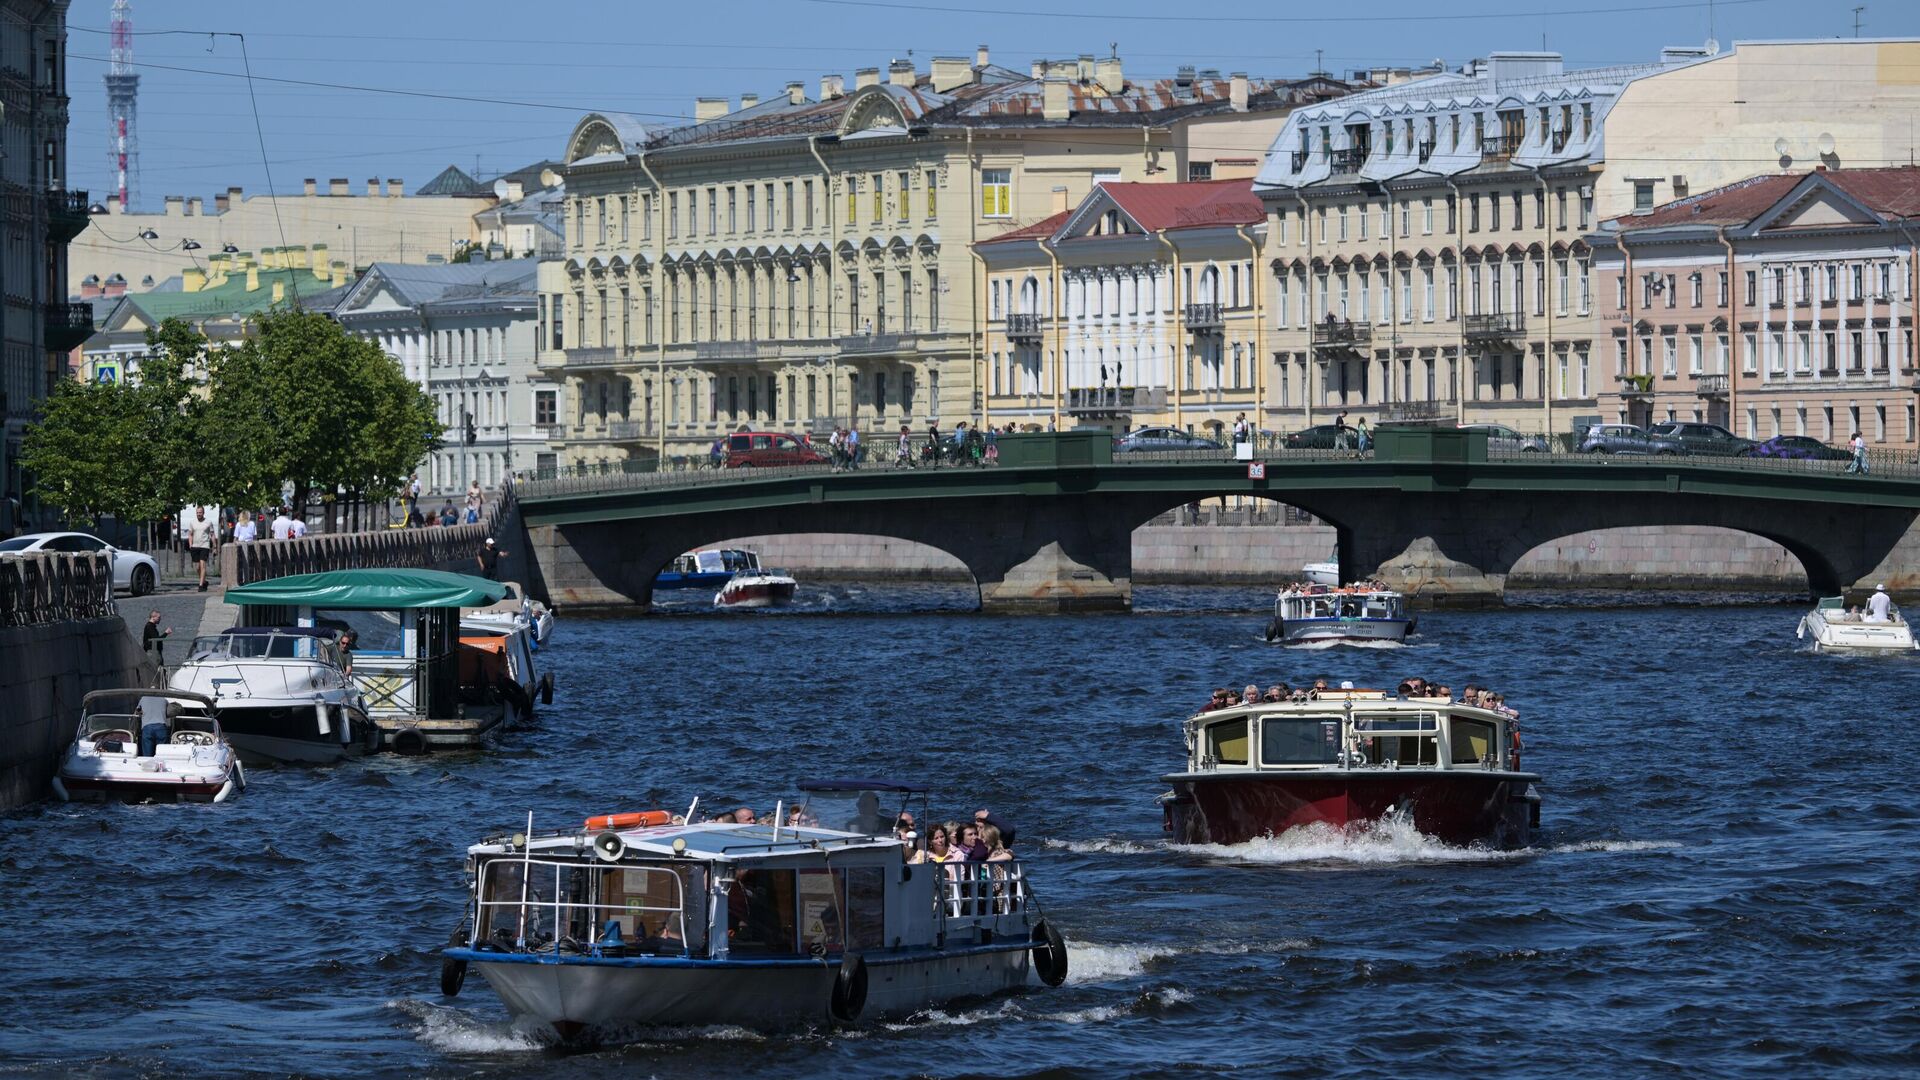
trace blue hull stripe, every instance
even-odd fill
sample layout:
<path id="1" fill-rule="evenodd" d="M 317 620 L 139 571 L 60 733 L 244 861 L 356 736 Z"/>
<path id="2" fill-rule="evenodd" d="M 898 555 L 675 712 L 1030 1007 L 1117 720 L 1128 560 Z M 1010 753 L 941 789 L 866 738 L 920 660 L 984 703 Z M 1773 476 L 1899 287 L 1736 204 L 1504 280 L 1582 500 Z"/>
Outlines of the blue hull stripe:
<path id="1" fill-rule="evenodd" d="M 825 958 L 804 957 L 735 959 L 719 960 L 703 958 L 647 956 L 629 957 L 596 957 L 547 953 L 508 953 L 457 947 L 442 950 L 444 957 L 476 963 L 515 963 L 637 968 L 704 968 L 717 970 L 747 968 L 833 968 L 840 963 L 838 954 Z M 969 956 L 1028 951 L 1036 947 L 1032 941 L 1013 940 L 989 944 L 946 949 L 877 950 L 860 954 L 869 965 L 878 966 L 929 961 Z"/>

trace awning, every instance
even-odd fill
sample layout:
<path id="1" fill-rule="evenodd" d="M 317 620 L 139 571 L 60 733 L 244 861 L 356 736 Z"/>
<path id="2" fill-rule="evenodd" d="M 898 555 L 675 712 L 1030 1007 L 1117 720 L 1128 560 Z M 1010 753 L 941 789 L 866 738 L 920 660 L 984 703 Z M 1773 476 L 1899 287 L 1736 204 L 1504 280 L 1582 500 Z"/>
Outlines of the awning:
<path id="1" fill-rule="evenodd" d="M 225 592 L 226 603 L 253 606 L 300 606 L 334 610 L 399 610 L 404 609 L 477 607 L 496 602 L 506 595 L 505 585 L 470 575 L 430 570 L 398 569 L 356 569 L 288 576 L 232 588 Z"/>

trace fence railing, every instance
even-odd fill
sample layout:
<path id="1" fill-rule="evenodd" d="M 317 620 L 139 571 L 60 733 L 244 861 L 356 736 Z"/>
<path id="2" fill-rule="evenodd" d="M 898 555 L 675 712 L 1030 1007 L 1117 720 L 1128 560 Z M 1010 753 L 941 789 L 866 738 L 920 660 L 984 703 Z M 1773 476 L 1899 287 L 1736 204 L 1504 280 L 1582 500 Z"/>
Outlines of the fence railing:
<path id="1" fill-rule="evenodd" d="M 515 488 L 507 487 L 488 505 L 479 523 L 312 535 L 298 540 L 257 540 L 252 542 L 223 544 L 219 550 L 220 580 L 225 588 L 292 575 L 355 568 L 453 569 L 470 573 L 478 569 L 475 561 L 486 538 L 493 535 L 499 518 L 513 504 Z"/>
<path id="2" fill-rule="evenodd" d="M 116 615 L 113 597 L 112 556 L 102 553 L 0 553 L 0 627 L 38 625 Z"/>

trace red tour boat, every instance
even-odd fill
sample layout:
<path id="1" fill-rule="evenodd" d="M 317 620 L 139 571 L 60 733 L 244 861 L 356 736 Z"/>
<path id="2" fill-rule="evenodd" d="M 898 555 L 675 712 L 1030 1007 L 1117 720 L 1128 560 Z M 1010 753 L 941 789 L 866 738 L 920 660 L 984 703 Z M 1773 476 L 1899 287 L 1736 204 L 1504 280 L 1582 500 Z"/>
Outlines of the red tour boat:
<path id="1" fill-rule="evenodd" d="M 1173 789 L 1161 798 L 1165 827 L 1176 843 L 1235 844 L 1316 822 L 1342 827 L 1399 815 L 1409 819 L 1417 830 L 1447 843 L 1515 847 L 1528 845 L 1539 822 L 1538 774 L 1521 771 L 1517 724 L 1500 712 L 1439 698 L 1396 698 L 1376 689 L 1319 690 L 1312 700 L 1242 705 L 1202 712 L 1183 725 L 1188 757 L 1185 770 L 1162 777 Z"/>

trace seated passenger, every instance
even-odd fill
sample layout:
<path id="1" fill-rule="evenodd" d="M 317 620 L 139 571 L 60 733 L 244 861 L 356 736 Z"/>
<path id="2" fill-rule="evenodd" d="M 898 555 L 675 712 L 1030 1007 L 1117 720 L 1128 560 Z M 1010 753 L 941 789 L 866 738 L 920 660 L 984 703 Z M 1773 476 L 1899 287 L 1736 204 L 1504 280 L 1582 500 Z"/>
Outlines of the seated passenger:
<path id="1" fill-rule="evenodd" d="M 1269 703 L 1278 703 L 1287 701 L 1291 689 L 1284 683 L 1278 683 L 1269 688 L 1263 696 L 1261 701 Z"/>
<path id="2" fill-rule="evenodd" d="M 1325 678 L 1316 678 L 1307 696 L 1309 700 L 1317 699 L 1323 692 L 1327 692 L 1331 689 Z"/>
<path id="3" fill-rule="evenodd" d="M 1240 696 L 1238 691 L 1230 690 L 1225 692 L 1225 697 L 1222 708 L 1230 708 L 1235 707 L 1241 704 Z"/>
<path id="4" fill-rule="evenodd" d="M 1445 685 L 1430 687 L 1428 696 L 1451 702 L 1452 700 L 1451 688 Z"/>
<path id="5" fill-rule="evenodd" d="M 1212 694 L 1209 703 L 1200 710 L 1202 713 L 1216 710 L 1225 707 L 1225 699 L 1228 692 L 1224 689 L 1216 689 Z"/>
<path id="6" fill-rule="evenodd" d="M 751 825 L 757 824 L 757 813 L 749 807 L 740 807 L 733 813 L 732 819 L 736 824 Z"/>
<path id="7" fill-rule="evenodd" d="M 1263 698 L 1260 689 L 1257 684 L 1249 683 L 1242 693 L 1242 702 L 1249 704 L 1258 702 Z"/>

